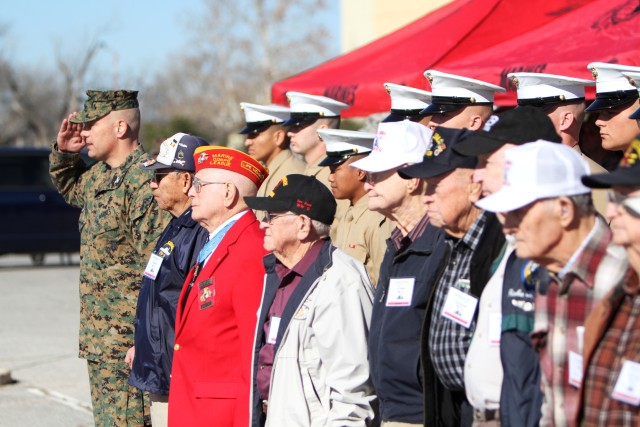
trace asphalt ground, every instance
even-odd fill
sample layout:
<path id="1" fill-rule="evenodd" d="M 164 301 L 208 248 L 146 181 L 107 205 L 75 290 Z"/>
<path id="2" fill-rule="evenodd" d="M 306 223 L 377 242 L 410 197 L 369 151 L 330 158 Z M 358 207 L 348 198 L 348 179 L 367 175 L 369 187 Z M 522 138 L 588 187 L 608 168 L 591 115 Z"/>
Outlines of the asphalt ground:
<path id="1" fill-rule="evenodd" d="M 78 358 L 79 299 L 78 294 L 78 255 L 64 256 L 50 254 L 45 257 L 44 266 L 33 266 L 28 256 L 0 255 L 0 378 L 10 375 L 12 382 L 0 386 L 0 427 L 84 427 L 93 425 L 86 361 Z"/>

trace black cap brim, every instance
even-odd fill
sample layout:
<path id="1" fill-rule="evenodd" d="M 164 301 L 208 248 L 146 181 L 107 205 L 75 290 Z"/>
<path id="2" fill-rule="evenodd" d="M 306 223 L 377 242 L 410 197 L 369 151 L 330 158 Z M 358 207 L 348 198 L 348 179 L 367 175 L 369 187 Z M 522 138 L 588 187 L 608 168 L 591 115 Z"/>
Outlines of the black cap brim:
<path id="1" fill-rule="evenodd" d="M 323 167 L 330 166 L 335 166 L 344 163 L 351 156 L 328 156 L 322 160 L 318 165 Z"/>
<path id="2" fill-rule="evenodd" d="M 411 110 L 397 111 L 391 110 L 390 114 L 384 118 L 381 122 L 383 123 L 405 121 L 403 120 L 419 121 L 427 115 L 422 114 L 422 110 Z"/>
<path id="3" fill-rule="evenodd" d="M 425 179 L 434 177 L 451 171 L 457 168 L 456 166 L 438 164 L 432 161 L 426 160 L 425 161 L 402 168 L 398 170 L 398 174 L 404 179 L 418 178 Z"/>
<path id="4" fill-rule="evenodd" d="M 271 197 L 261 197 L 256 196 L 252 197 L 244 197 L 244 201 L 251 209 L 272 212 L 284 212 L 289 210 L 289 205 L 279 200 L 277 200 Z"/>
<path id="5" fill-rule="evenodd" d="M 581 178 L 583 184 L 588 187 L 593 188 L 610 188 L 613 186 L 640 186 L 640 182 L 639 167 L 621 167 L 610 173 L 606 173 L 591 175 L 586 175 Z"/>
<path id="6" fill-rule="evenodd" d="M 463 140 L 459 142 L 451 148 L 456 152 L 464 156 L 476 156 L 493 152 L 507 143 L 508 142 L 491 137 L 485 133 L 487 132 L 477 131 L 468 136 Z"/>
<path id="7" fill-rule="evenodd" d="M 623 91 L 609 94 L 605 93 L 600 96 L 596 95 L 596 99 L 586 109 L 587 112 L 598 111 L 621 107 L 631 103 L 638 99 L 638 91 L 634 90 L 630 90 L 628 91 Z"/>
<path id="8" fill-rule="evenodd" d="M 432 103 L 419 113 L 424 116 L 431 115 L 443 114 L 449 112 L 458 110 L 468 106 L 469 105 L 463 104 L 442 104 Z"/>
<path id="9" fill-rule="evenodd" d="M 145 165 L 144 163 L 140 165 L 140 169 L 145 170 L 152 170 L 169 169 L 173 169 L 173 167 L 172 166 L 163 164 L 156 161 L 154 161 L 154 163 L 150 165 L 146 166 Z"/>
<path id="10" fill-rule="evenodd" d="M 267 129 L 273 124 L 275 123 L 272 122 L 258 122 L 254 123 L 246 123 L 246 126 L 241 130 L 237 133 L 240 134 L 260 133 L 263 131 Z"/>

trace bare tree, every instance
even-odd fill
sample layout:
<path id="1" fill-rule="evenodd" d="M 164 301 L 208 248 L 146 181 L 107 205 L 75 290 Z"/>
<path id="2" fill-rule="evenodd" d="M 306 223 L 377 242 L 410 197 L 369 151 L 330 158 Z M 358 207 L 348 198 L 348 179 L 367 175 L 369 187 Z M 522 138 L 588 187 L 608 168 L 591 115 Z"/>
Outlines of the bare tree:
<path id="1" fill-rule="evenodd" d="M 194 34 L 182 53 L 172 56 L 172 62 L 165 71 L 158 76 L 152 88 L 147 90 L 145 98 L 148 109 L 156 110 L 163 117 L 183 116 L 207 125 L 218 142 L 225 140 L 227 134 L 234 131 L 243 118 L 239 105 L 241 101 L 270 103 L 270 85 L 279 79 L 299 71 L 326 59 L 327 30 L 314 16 L 326 6 L 324 0 L 245 0 L 233 2 L 213 0 L 206 0 L 206 13 L 192 18 L 189 30 Z"/>

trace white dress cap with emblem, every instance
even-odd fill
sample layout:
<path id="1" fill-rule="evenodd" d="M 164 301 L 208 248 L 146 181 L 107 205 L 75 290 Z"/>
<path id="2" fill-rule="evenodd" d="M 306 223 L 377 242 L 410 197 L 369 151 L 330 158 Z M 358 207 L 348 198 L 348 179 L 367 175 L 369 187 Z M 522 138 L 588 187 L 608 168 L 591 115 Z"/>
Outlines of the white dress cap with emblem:
<path id="1" fill-rule="evenodd" d="M 635 72 L 626 71 L 622 73 L 624 74 L 632 85 L 636 87 L 636 88 L 640 93 L 640 71 L 636 72 Z M 635 112 L 630 115 L 629 118 L 638 120 L 639 118 L 640 120 L 640 108 L 638 108 Z"/>
<path id="2" fill-rule="evenodd" d="M 329 166 L 341 164 L 349 158 L 356 155 L 363 154 L 367 154 L 371 152 L 376 135 L 372 133 L 338 129 L 332 129 L 322 128 L 317 130 L 319 136 L 325 144 L 327 157 L 318 164 L 321 166 Z"/>
<path id="3" fill-rule="evenodd" d="M 493 105 L 494 97 L 496 92 L 502 93 L 506 91 L 504 88 L 490 83 L 466 77 L 446 73 L 435 70 L 427 70 L 424 74 L 425 78 L 430 82 L 432 90 L 432 101 L 431 105 L 423 110 L 422 114 L 441 114 L 448 111 L 453 111 L 460 108 L 471 105 Z"/>
<path id="4" fill-rule="evenodd" d="M 325 118 L 340 117 L 341 111 L 350 108 L 348 104 L 336 100 L 328 97 L 316 95 L 312 95 L 299 92 L 293 92 L 289 91 L 286 95 L 290 105 L 291 117 L 284 125 L 297 127 L 311 124 L 321 118 Z"/>
<path id="5" fill-rule="evenodd" d="M 241 102 L 240 106 L 245 116 L 246 127 L 239 132 L 241 134 L 246 134 L 254 132 L 258 133 L 266 129 L 273 124 L 282 124 L 290 118 L 290 111 L 287 107 L 276 105 L 263 105 Z"/>
<path id="6" fill-rule="evenodd" d="M 591 71 L 596 83 L 596 99 L 585 111 L 595 111 L 615 108 L 630 103 L 638 98 L 638 92 L 635 86 L 633 86 L 623 72 L 640 72 L 640 67 L 616 64 L 595 62 L 588 64 L 587 68 Z"/>
<path id="7" fill-rule="evenodd" d="M 384 83 L 385 89 L 390 96 L 391 102 L 390 114 L 382 120 L 382 122 L 401 121 L 407 119 L 419 119 L 423 117 L 422 110 L 430 105 L 432 97 L 431 92 L 415 88 L 392 83 Z"/>
<path id="8" fill-rule="evenodd" d="M 509 73 L 507 76 L 513 83 L 517 90 L 518 105 L 521 106 L 529 105 L 542 108 L 549 107 L 566 102 L 584 100 L 585 96 L 585 86 L 592 86 L 596 83 L 590 80 L 558 75 L 539 73 L 520 72 L 518 73 Z"/>

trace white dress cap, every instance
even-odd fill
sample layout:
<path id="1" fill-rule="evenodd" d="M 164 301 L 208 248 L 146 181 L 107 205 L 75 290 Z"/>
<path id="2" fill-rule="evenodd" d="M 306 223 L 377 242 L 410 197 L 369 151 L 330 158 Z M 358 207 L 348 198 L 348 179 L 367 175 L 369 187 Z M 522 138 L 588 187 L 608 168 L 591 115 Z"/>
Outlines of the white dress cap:
<path id="1" fill-rule="evenodd" d="M 322 117 L 339 117 L 342 110 L 349 108 L 349 105 L 327 97 L 307 94 L 298 92 L 287 92 L 286 95 L 290 105 L 291 113 L 315 113 Z"/>
<path id="2" fill-rule="evenodd" d="M 382 120 L 382 122 L 399 121 L 407 119 L 419 119 L 424 116 L 420 112 L 431 104 L 431 92 L 397 84 L 391 83 L 384 83 L 385 89 L 390 96 L 391 102 L 390 114 Z"/>
<path id="3" fill-rule="evenodd" d="M 495 92 L 505 92 L 506 90 L 499 86 L 482 81 L 466 77 L 446 73 L 434 70 L 427 70 L 424 74 L 425 78 L 430 82 L 432 89 L 432 100 L 433 104 L 454 104 L 463 105 L 486 104 L 493 103 Z"/>
<path id="4" fill-rule="evenodd" d="M 517 73 L 509 73 L 507 76 L 513 83 L 517 90 L 518 105 L 532 105 L 538 107 L 543 107 L 555 105 L 566 101 L 579 100 L 584 100 L 585 96 L 585 86 L 592 86 L 596 83 L 590 80 L 558 75 L 538 73 L 521 72 Z"/>
<path id="5" fill-rule="evenodd" d="M 639 92 L 640 90 L 640 70 L 635 72 L 629 71 L 625 71 L 621 73 L 627 78 L 627 79 L 631 85 L 635 87 Z"/>
<path id="6" fill-rule="evenodd" d="M 581 178 L 590 174 L 589 165 L 577 151 L 565 145 L 541 140 L 510 149 L 505 152 L 505 162 L 504 183 L 499 191 L 480 200 L 476 204 L 479 208 L 492 212 L 510 212 L 520 208 L 540 199 L 583 194 L 588 194 L 591 190 L 582 183 Z"/>
<path id="7" fill-rule="evenodd" d="M 640 72 L 640 67 L 629 66 L 625 65 L 594 62 L 587 65 L 587 67 L 591 72 L 596 82 L 596 100 L 588 107 L 586 111 L 595 111 L 615 108 L 629 103 L 638 98 L 638 92 L 635 87 L 630 82 L 627 77 L 622 74 L 624 72 Z"/>
<path id="8" fill-rule="evenodd" d="M 361 154 L 367 154 L 371 152 L 376 135 L 372 133 L 348 130 L 323 128 L 316 130 L 319 136 L 325 144 L 327 157 L 318 164 L 321 166 L 327 166 L 336 165 L 344 162 L 350 157 Z"/>
<path id="9" fill-rule="evenodd" d="M 398 122 L 387 122 L 379 124 L 378 129 L 371 153 L 366 157 L 351 164 L 350 166 L 369 172 L 377 172 L 386 171 L 407 164 L 422 162 L 424 154 L 430 146 L 433 131 L 425 126 L 408 120 Z"/>
<path id="10" fill-rule="evenodd" d="M 275 105 L 261 105 L 242 102 L 241 101 L 240 106 L 244 113 L 246 124 L 245 128 L 239 131 L 240 134 L 259 133 L 263 131 L 274 124 L 282 124 L 290 118 L 290 110 L 286 107 Z"/>

